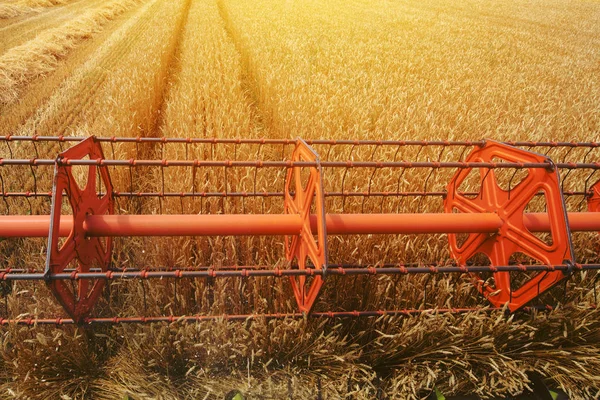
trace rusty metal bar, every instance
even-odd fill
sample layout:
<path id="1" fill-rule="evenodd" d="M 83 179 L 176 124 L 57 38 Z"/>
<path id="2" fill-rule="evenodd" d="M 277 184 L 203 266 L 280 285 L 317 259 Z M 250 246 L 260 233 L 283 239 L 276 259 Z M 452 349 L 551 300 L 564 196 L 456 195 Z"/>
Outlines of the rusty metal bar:
<path id="1" fill-rule="evenodd" d="M 233 198 L 240 197 L 284 197 L 284 192 L 212 192 L 126 192 L 114 191 L 112 197 L 121 197 L 125 198 L 136 197 L 147 197 L 184 198 L 215 197 L 220 198 L 229 197 Z M 379 191 L 345 192 L 328 191 L 324 192 L 324 197 L 443 197 L 447 196 L 447 192 L 443 191 Z M 37 192 L 28 191 L 24 192 L 0 192 L 0 197 L 19 197 L 24 198 L 39 197 L 48 198 L 52 197 L 52 192 Z M 591 193 L 582 191 L 563 191 L 563 196 L 586 196 Z M 475 192 L 459 192 L 459 194 L 466 196 L 476 196 L 481 193 Z M 544 195 L 541 191 L 538 195 Z M 101 196 L 105 193 L 97 193 Z"/>
<path id="2" fill-rule="evenodd" d="M 108 280 L 131 279 L 195 278 L 228 278 L 273 277 L 277 278 L 297 276 L 321 276 L 325 274 L 332 276 L 381 275 L 437 274 L 454 273 L 464 274 L 471 273 L 526 272 L 600 270 L 600 264 L 576 264 L 574 265 L 520 265 L 498 266 L 441 266 L 419 267 L 371 267 L 353 268 L 329 266 L 326 272 L 322 269 L 308 268 L 303 270 L 295 269 L 256 269 L 252 266 L 241 266 L 234 270 L 228 269 L 198 269 L 154 270 L 91 272 L 77 272 L 46 274 L 42 273 L 0 272 L 0 280 L 7 281 L 22 281 L 99 279 Z"/>
<path id="3" fill-rule="evenodd" d="M 551 169 L 556 168 L 569 170 L 574 169 L 589 169 L 596 170 L 600 169 L 600 162 L 584 163 L 569 162 L 565 163 L 537 162 L 464 162 L 460 161 L 428 162 L 394 161 L 390 162 L 368 161 L 323 161 L 319 163 L 307 161 L 289 161 L 247 160 L 243 161 L 233 160 L 154 160 L 132 159 L 128 160 L 106 159 L 64 159 L 60 160 L 35 158 L 25 159 L 0 158 L 0 166 L 52 166 L 56 164 L 60 166 L 99 166 L 132 167 L 138 166 L 151 167 L 238 167 L 265 168 L 317 167 L 317 163 L 324 168 L 426 168 L 441 169 L 445 168 L 458 169 L 484 168 L 491 169 L 515 169 L 538 168 Z"/>
<path id="4" fill-rule="evenodd" d="M 273 145 L 292 145 L 296 143 L 296 139 L 279 139 L 261 138 L 253 139 L 231 138 L 179 138 L 163 137 L 159 138 L 153 137 L 95 137 L 98 142 L 126 143 L 168 143 L 191 144 L 250 144 Z M 304 139 L 308 145 L 346 145 L 359 146 L 363 145 L 392 146 L 481 146 L 485 144 L 485 140 L 471 141 L 442 141 L 412 140 L 346 140 Z M 521 147 L 572 147 L 593 148 L 600 147 L 600 142 L 576 142 L 554 141 L 506 141 L 505 144 Z M 13 142 L 80 142 L 87 137 L 65 136 L 19 136 L 7 135 L 0 137 L 0 141 Z"/>
<path id="5" fill-rule="evenodd" d="M 61 166 L 113 166 L 127 167 L 131 166 L 154 167 L 248 167 L 269 168 L 316 167 L 318 162 L 304 161 L 236 160 L 159 160 L 133 159 L 128 160 L 108 159 L 89 160 L 85 159 L 63 159 L 59 160 L 49 159 L 12 159 L 0 158 L 0 166 L 53 166 L 57 164 Z M 509 162 L 419 162 L 403 161 L 389 162 L 367 161 L 323 161 L 319 164 L 323 167 L 336 168 L 450 168 L 465 169 L 469 168 L 512 169 L 536 168 L 553 169 L 553 164 L 546 162 L 533 162 L 529 163 Z M 555 165 L 564 168 L 574 169 L 579 168 L 600 169 L 600 163 L 564 163 Z"/>

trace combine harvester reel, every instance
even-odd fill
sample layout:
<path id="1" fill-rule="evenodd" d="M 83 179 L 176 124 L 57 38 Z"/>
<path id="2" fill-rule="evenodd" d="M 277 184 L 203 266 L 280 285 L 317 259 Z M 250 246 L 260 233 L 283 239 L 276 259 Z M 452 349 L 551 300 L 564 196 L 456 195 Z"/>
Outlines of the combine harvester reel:
<path id="1" fill-rule="evenodd" d="M 495 267 L 509 265 L 511 256 L 518 252 L 522 253 L 548 266 L 563 264 L 572 267 L 575 263 L 572 247 L 567 213 L 559 182 L 559 174 L 551 160 L 544 156 L 512 147 L 496 142 L 488 141 L 484 147 L 475 150 L 467 157 L 466 162 L 492 163 L 496 160 L 524 165 L 520 169 L 526 173 L 525 178 L 509 191 L 500 188 L 494 169 L 479 168 L 481 191 L 475 198 L 459 193 L 457 189 L 473 171 L 469 168 L 459 170 L 448 186 L 448 193 L 445 203 L 445 212 L 450 213 L 457 211 L 463 213 L 487 213 L 496 214 L 502 222 L 497 232 L 491 235 L 486 233 L 470 233 L 464 243 L 458 244 L 456 234 L 449 234 L 451 253 L 459 264 L 466 265 L 472 257 L 479 253 L 486 255 L 490 261 L 494 275 L 495 286 L 485 285 L 478 273 L 474 275 L 478 289 L 492 304 L 499 307 L 507 303 L 510 311 L 515 311 L 555 285 L 565 277 L 565 270 L 544 271 L 518 287 L 514 287 L 510 272 L 499 270 Z M 538 220 L 525 213 L 526 206 L 540 193 L 545 197 L 547 214 L 544 218 L 545 226 L 541 229 L 535 224 Z M 536 230 L 549 230 L 552 238 L 551 243 L 546 243 L 531 232 Z M 527 164 L 547 164 L 547 168 L 524 167 Z"/>
<path id="2" fill-rule="evenodd" d="M 571 240 L 571 231 L 600 231 L 600 183 L 589 185 L 600 164 L 585 162 L 597 143 L 538 143 L 383 141 L 362 141 L 225 139 L 28 137 L 10 136 L 0 138 L 7 157 L 0 158 L 1 191 L 7 215 L 0 216 L 0 238 L 48 237 L 45 270 L 3 269 L 0 273 L 0 281 L 44 281 L 70 318 L 3 318 L 1 324 L 81 324 L 171 321 L 197 321 L 221 318 L 237 321 L 259 316 L 270 318 L 313 316 L 322 317 L 348 317 L 415 314 L 428 311 L 421 306 L 412 309 L 315 311 L 315 305 L 330 276 L 442 274 L 464 274 L 470 276 L 476 289 L 492 304 L 488 309 L 508 308 L 511 312 L 529 308 L 548 308 L 552 305 L 530 306 L 537 299 L 575 271 L 599 270 L 600 264 L 577 264 Z M 288 277 L 297 308 L 295 313 L 121 317 L 93 318 L 94 309 L 108 280 L 166 278 L 214 279 L 216 278 Z M 173 270 L 112 268 L 113 238 L 137 236 L 283 236 L 287 267 L 269 266 L 187 268 Z M 208 193 L 195 190 L 184 193 L 166 192 L 164 186 L 155 192 L 136 192 L 131 181 L 128 193 L 112 185 L 110 172 L 123 168 L 131 172 L 137 168 L 181 168 L 192 173 L 194 183 L 200 169 L 223 169 L 225 178 L 234 167 L 258 170 L 275 169 L 284 175 L 283 192 L 232 192 L 224 182 L 225 191 Z M 448 234 L 452 263 L 448 265 L 378 264 L 333 264 L 329 259 L 330 235 Z M 212 196 L 224 199 L 258 197 L 283 200 L 283 214 L 210 213 L 170 215 L 117 214 L 115 203 L 120 198 L 175 198 L 204 199 Z M 394 200 L 410 197 L 443 199 L 443 213 L 406 212 L 364 213 L 365 200 L 381 199 L 381 210 Z M 186 160 L 115 159 L 114 145 L 151 146 L 186 146 Z M 425 186 L 423 192 L 373 191 L 374 176 L 383 169 L 391 169 L 398 180 L 398 189 L 406 171 L 424 170 Z M 234 146 L 234 160 L 209 160 L 187 159 L 189 146 Z M 42 198 L 50 202 L 50 215 L 11 215 L 10 201 Z M 237 160 L 237 148 L 244 145 L 281 150 L 281 159 Z M 433 147 L 440 150 L 436 161 L 396 161 L 397 153 L 406 148 L 422 150 Z M 552 161 L 549 157 L 524 148 L 563 152 L 565 158 L 575 149 L 587 152 L 582 163 Z M 328 200 L 341 200 L 342 205 L 356 198 L 362 199 L 362 213 L 328 213 Z M 348 172 L 363 170 L 369 177 L 367 190 L 351 192 L 344 187 Z M 586 171 L 583 192 L 563 191 L 565 179 L 574 171 Z M 11 170 L 29 168 L 35 187 L 28 191 L 11 191 L 23 178 Z M 578 196 L 589 205 L 587 212 L 567 212 L 565 197 Z M 53 170 L 52 192 L 44 192 L 37 189 L 41 169 Z M 69 145 L 56 159 L 37 157 L 39 146 L 55 147 Z M 447 171 L 446 190 L 435 192 L 427 191 L 428 182 Z M 13 150 L 19 146 L 33 146 L 37 155 L 34 159 L 13 158 Z M 341 191 L 328 191 L 324 175 L 332 172 Z M 374 149 L 369 160 L 357 160 L 355 149 L 368 147 Z M 462 155 L 453 161 L 440 160 L 447 149 L 462 150 Z M 348 157 L 340 161 L 329 157 L 333 149 L 350 149 Z M 85 168 L 87 184 L 81 188 L 72 168 Z M 393 155 L 393 161 L 375 161 L 374 154 L 378 151 Z M 544 212 L 529 212 L 530 203 L 545 203 Z M 480 309 L 464 307 L 439 310 L 460 313 Z M 317 146 L 325 148 L 327 156 L 322 160 L 315 150 Z M 514 261 L 515 254 L 524 256 L 529 262 Z M 64 213 L 66 198 L 71 212 Z M 104 157 L 111 148 L 113 159 Z"/>

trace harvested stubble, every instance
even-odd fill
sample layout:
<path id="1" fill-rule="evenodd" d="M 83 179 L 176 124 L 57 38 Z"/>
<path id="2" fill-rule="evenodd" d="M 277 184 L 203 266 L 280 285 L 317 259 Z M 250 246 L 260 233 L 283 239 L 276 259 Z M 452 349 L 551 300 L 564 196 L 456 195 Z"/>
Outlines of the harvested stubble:
<path id="1" fill-rule="evenodd" d="M 200 0 L 171 2 L 150 0 L 93 55 L 18 132 L 26 134 L 92 133 L 105 136 L 173 136 L 350 138 L 539 139 L 598 140 L 597 25 L 591 23 L 599 8 L 587 3 L 546 2 L 487 4 L 474 0 L 459 4 L 438 0 L 413 4 L 363 1 L 303 2 Z M 586 308 L 592 301 L 592 275 L 574 276 L 567 301 L 581 304 L 543 314 L 506 318 L 502 313 L 442 314 L 349 321 L 287 320 L 112 327 L 86 332 L 71 328 L 29 330 L 11 326 L 2 339 L 4 393 L 42 398 L 71 397 L 117 398 L 129 392 L 134 398 L 220 398 L 234 386 L 254 397 L 293 398 L 339 397 L 372 398 L 380 391 L 390 398 L 420 398 L 435 385 L 445 393 L 507 394 L 522 391 L 528 383 L 525 371 L 536 370 L 578 399 L 591 399 L 600 383 L 599 314 Z M 270 279 L 239 280 L 219 280 L 210 291 L 205 282 L 178 282 L 176 298 L 174 282 L 113 282 L 102 301 L 96 315 L 141 315 L 280 311 L 293 311 L 287 281 Z M 117 240 L 115 266 L 179 267 L 209 265 L 282 263 L 281 239 L 184 238 L 155 240 Z M 381 277 L 374 279 L 329 278 L 317 307 L 357 309 L 474 305 L 478 302 L 469 281 L 436 276 L 428 284 L 428 304 L 423 302 L 424 279 Z M 331 238 L 331 260 L 371 263 L 382 261 L 440 261 L 449 258 L 445 237 L 374 237 Z M 129 212 L 199 213 L 240 212 L 243 205 L 236 201 L 177 201 L 120 201 L 119 207 Z M 50 317 L 61 313 L 45 287 L 18 283 L 9 297 L 10 314 Z M 440 211 L 441 202 L 404 201 L 390 204 L 374 200 L 328 200 L 328 212 L 395 211 Z M 44 244 L 39 241 L 1 242 L 4 264 L 39 268 Z M 372 183 L 379 190 L 421 190 L 427 172 L 407 173 L 399 183 L 394 171 L 380 171 Z M 192 185 L 189 171 L 166 168 L 167 191 L 189 191 Z M 254 172 L 240 170 L 230 174 L 228 190 L 254 190 Z M 192 147 L 187 158 L 231 159 L 230 148 Z M 160 189 L 160 170 L 150 169 L 134 178 L 135 190 Z M 183 148 L 140 147 L 141 156 L 172 159 L 186 157 Z M 586 236 L 575 243 L 581 260 L 597 261 L 597 237 Z M 245 212 L 282 212 L 280 199 L 247 201 Z M 225 183 L 221 171 L 202 171 L 203 190 L 223 191 Z M 348 189 L 365 191 L 372 170 L 347 174 Z M 283 173 L 258 174 L 257 189 L 282 187 Z M 248 145 L 238 158 L 280 158 Z M 116 158 L 132 158 L 138 154 L 133 145 L 114 146 Z M 568 19 L 581 37 L 542 22 Z M 430 190 L 442 190 L 450 175 L 440 172 L 430 180 Z M 340 175 L 326 171 L 326 189 L 339 189 Z M 117 185 L 128 187 L 128 175 L 110 171 Z M 355 149 L 354 158 L 370 158 L 374 148 Z M 350 158 L 347 148 L 331 152 L 331 160 Z M 374 158 L 389 161 L 393 155 L 378 149 Z M 436 160 L 438 153 L 425 150 L 419 158 Z M 446 152 L 444 160 L 457 160 L 461 153 Z M 35 212 L 47 213 L 47 205 L 39 204 Z M 52 158 L 54 149 L 37 149 Z M 397 159 L 413 159 L 409 150 Z"/>
<path id="2" fill-rule="evenodd" d="M 30 41 L 9 50 L 0 57 L 0 104 L 13 102 L 17 100 L 21 87 L 35 77 L 53 70 L 68 51 L 77 46 L 80 42 L 99 30 L 108 22 L 138 3 L 140 0 L 114 0 L 95 9 L 90 10 L 59 27 L 45 31 Z"/>
<path id="3" fill-rule="evenodd" d="M 87 10 L 97 7 L 104 2 L 100 0 L 82 0 L 70 3 L 63 6 L 49 9 L 47 11 L 8 20 L 0 21 L 0 55 L 9 49 L 27 42 L 46 30 L 58 27 L 78 16 L 82 14 Z"/>
<path id="4" fill-rule="evenodd" d="M 0 19 L 7 19 L 12 18 L 26 14 L 43 11 L 46 8 L 66 4 L 74 0 L 16 0 L 14 1 L 6 1 L 0 4 Z"/>

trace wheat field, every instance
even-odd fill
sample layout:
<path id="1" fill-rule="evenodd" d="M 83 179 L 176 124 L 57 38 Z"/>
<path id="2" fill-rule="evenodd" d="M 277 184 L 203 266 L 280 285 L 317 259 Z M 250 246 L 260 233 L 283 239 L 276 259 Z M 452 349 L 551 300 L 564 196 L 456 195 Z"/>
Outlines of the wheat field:
<path id="1" fill-rule="evenodd" d="M 600 141 L 600 3 L 595 0 L 467 0 L 459 2 L 448 0 L 0 0 L 0 135 L 236 138 L 321 139 Z M 484 398 L 516 395 L 532 387 L 528 372 L 537 371 L 549 387 L 560 388 L 575 400 L 600 397 L 600 313 L 594 308 L 596 272 L 584 272 L 571 278 L 560 306 L 553 311 L 510 315 L 483 310 L 459 315 L 434 311 L 408 317 L 386 317 L 344 320 L 298 319 L 123 325 L 95 328 L 2 326 L 0 341 L 0 398 L 65 399 L 222 399 L 235 388 L 249 399 L 422 399 L 436 388 L 446 395 L 476 394 Z M 111 281 L 93 315 L 114 316 L 295 312 L 289 281 L 272 278 L 248 280 L 229 278 L 210 284 L 203 280 Z M 120 238 L 115 240 L 112 263 L 117 268 L 177 268 L 242 265 L 282 265 L 285 256 L 281 237 L 185 237 L 177 238 Z M 437 275 L 429 281 L 427 277 L 329 278 L 315 308 L 320 311 L 365 309 L 442 308 L 482 305 L 469 279 Z M 226 177 L 218 169 L 202 169 L 200 180 L 183 168 L 109 169 L 114 185 L 123 191 L 175 192 L 276 191 L 282 188 L 286 170 L 232 169 Z M 330 259 L 336 263 L 447 263 L 451 259 L 446 235 L 330 236 Z M 103 146 L 107 158 L 130 159 L 288 160 L 293 147 L 142 145 L 119 143 Z M 163 200 L 131 198 L 116 201 L 119 214 L 283 213 L 283 200 L 276 198 Z M 342 176 L 343 171 L 326 171 L 325 190 L 339 190 L 342 179 L 348 190 L 412 191 L 445 189 L 453 170 L 428 176 L 426 171 L 384 171 L 356 170 Z M 2 318 L 54 318 L 64 313 L 44 283 L 0 282 Z M 444 212 L 441 198 L 398 200 L 327 198 L 327 212 Z M 46 239 L 0 239 L 1 267 L 43 271 Z M 401 152 L 369 146 L 360 149 L 315 147 L 325 160 L 361 159 L 431 161 L 440 158 L 439 149 Z M 0 176 L 7 191 L 51 191 L 52 169 L 0 166 Z M 0 146 L 0 158 L 55 158 L 65 144 L 40 143 Z M 0 200 L 1 214 L 49 214 L 50 203 L 46 197 Z M 572 236 L 578 262 L 600 262 L 597 233 L 577 234 Z M 581 161 L 586 151 L 577 149 L 567 154 L 549 153 L 553 157 Z M 574 172 L 564 189 L 579 190 L 585 176 Z M 443 161 L 464 159 L 459 148 L 443 152 Z M 567 199 L 568 210 L 580 210 L 580 198 Z"/>

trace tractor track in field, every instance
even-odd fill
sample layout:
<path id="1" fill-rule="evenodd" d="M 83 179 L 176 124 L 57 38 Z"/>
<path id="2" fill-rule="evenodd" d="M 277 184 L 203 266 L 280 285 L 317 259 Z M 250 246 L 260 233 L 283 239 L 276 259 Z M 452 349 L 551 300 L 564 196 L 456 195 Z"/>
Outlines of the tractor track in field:
<path id="1" fill-rule="evenodd" d="M 250 55 L 240 40 L 236 39 L 235 28 L 226 6 L 223 0 L 216 0 L 219 15 L 222 19 L 227 36 L 233 45 L 240 58 L 241 68 L 241 85 L 249 107 L 253 120 L 257 126 L 266 129 L 267 122 L 263 111 L 260 104 L 259 88 L 257 86 L 257 80 L 251 64 Z"/>
<path id="2" fill-rule="evenodd" d="M 157 137 L 161 136 L 161 131 L 164 124 L 165 110 L 170 90 L 174 81 L 178 75 L 181 69 L 180 58 L 183 35 L 187 23 L 192 0 L 185 0 L 181 16 L 178 20 L 173 40 L 172 51 L 167 56 L 166 65 L 166 72 L 161 78 L 163 86 L 159 89 L 160 93 L 159 98 L 154 111 L 154 117 L 149 129 L 142 131 L 140 136 L 147 137 Z M 136 156 L 143 159 L 156 159 L 164 157 L 159 152 L 159 144 L 152 143 L 138 149 Z M 152 204 L 152 201 L 147 199 L 137 199 L 138 201 L 129 204 L 135 212 L 142 213 L 147 204 Z M 132 178 L 133 182 L 139 182 L 144 180 L 144 172 L 136 169 L 133 173 Z"/>
<path id="3" fill-rule="evenodd" d="M 163 86 L 161 91 L 159 104 L 156 117 L 153 123 L 153 127 L 149 131 L 147 136 L 154 137 L 159 137 L 161 129 L 164 124 L 164 119 L 166 103 L 168 98 L 169 92 L 173 84 L 181 69 L 181 59 L 180 59 L 183 34 L 188 21 L 189 13 L 192 2 L 192 0 L 186 0 L 182 13 L 183 13 L 177 25 L 174 41 L 173 51 L 169 54 L 167 62 L 167 72 L 163 79 Z"/>

